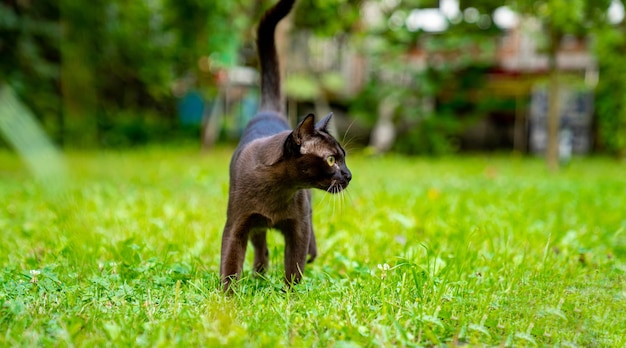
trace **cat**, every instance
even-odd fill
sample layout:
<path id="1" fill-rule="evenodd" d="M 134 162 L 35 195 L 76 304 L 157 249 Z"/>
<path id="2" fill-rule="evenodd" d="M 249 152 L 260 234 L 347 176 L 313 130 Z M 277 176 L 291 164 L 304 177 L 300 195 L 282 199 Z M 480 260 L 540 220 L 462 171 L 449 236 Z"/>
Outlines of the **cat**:
<path id="1" fill-rule="evenodd" d="M 261 69 L 261 98 L 258 112 L 248 123 L 231 160 L 227 217 L 222 237 L 220 275 L 223 289 L 228 292 L 241 275 L 247 246 L 250 240 L 254 248 L 254 271 L 261 274 L 267 269 L 269 261 L 266 233 L 269 228 L 277 229 L 283 234 L 285 241 L 284 261 L 286 285 L 289 289 L 301 280 L 306 263 L 314 260 L 318 254 L 312 221 L 311 188 L 320 189 L 335 195 L 345 189 L 353 177 L 345 162 L 346 152 L 327 129 L 332 113 L 316 123 L 314 114 L 309 114 L 292 130 L 284 113 L 278 56 L 276 50 L 274 33 L 278 22 L 292 10 L 295 0 L 281 0 L 264 14 L 257 29 L 257 48 Z"/>

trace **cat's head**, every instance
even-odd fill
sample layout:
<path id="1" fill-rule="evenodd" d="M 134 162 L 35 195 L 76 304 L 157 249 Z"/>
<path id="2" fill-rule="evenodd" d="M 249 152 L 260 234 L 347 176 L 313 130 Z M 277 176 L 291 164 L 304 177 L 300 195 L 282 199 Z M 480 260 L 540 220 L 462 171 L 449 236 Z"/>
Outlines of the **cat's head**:
<path id="1" fill-rule="evenodd" d="M 306 116 L 287 138 L 284 145 L 284 155 L 292 160 L 298 173 L 299 181 L 307 188 L 316 188 L 332 193 L 339 193 L 347 187 L 351 179 L 352 175 L 345 162 L 346 153 L 337 140 L 328 132 L 327 127 L 332 116 L 332 112 L 316 124 L 314 115 L 310 114 Z"/>

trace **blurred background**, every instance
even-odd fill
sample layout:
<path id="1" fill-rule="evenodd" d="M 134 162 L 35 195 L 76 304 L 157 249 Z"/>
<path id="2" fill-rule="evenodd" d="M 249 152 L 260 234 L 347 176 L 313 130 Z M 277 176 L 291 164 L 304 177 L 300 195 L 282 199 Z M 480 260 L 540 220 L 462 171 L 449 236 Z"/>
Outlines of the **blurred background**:
<path id="1" fill-rule="evenodd" d="M 352 148 L 361 147 L 372 153 L 394 152 L 435 155 L 463 152 L 489 151 L 545 154 L 552 166 L 571 155 L 601 153 L 623 158 L 626 154 L 626 27 L 623 2 L 614 0 L 298 0 L 296 10 L 277 31 L 290 119 L 311 112 L 335 112 L 337 136 Z M 153 143 L 197 142 L 207 149 L 219 142 L 235 142 L 246 122 L 256 111 L 258 78 L 253 29 L 262 13 L 274 0 L 121 0 L 99 1 L 59 0 L 0 0 L 0 136 L 0 147 L 11 147 L 17 140 L 10 140 L 22 113 L 8 106 L 18 103 L 31 112 L 33 120 L 55 144 L 63 148 L 121 148 Z"/>

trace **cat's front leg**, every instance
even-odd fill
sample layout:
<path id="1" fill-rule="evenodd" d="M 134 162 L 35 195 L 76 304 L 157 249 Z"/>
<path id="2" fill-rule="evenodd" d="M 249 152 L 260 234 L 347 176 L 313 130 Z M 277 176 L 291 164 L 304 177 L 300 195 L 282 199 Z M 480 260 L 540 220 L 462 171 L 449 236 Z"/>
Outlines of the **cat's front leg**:
<path id="1" fill-rule="evenodd" d="M 315 260 L 317 256 L 317 252 L 316 241 L 313 229 L 311 223 L 311 228 L 309 233 L 310 235 L 309 240 L 308 253 L 309 257 L 307 261 L 307 263 L 311 263 Z"/>
<path id="2" fill-rule="evenodd" d="M 221 261 L 220 268 L 220 275 L 224 291 L 232 291 L 231 286 L 231 282 L 238 280 L 242 272 L 248 240 L 248 232 L 244 224 L 232 224 L 227 221 L 222 237 Z"/>
<path id="3" fill-rule="evenodd" d="M 266 238 L 267 230 L 263 229 L 264 230 L 256 230 L 252 233 L 251 240 L 252 244 L 254 248 L 254 271 L 259 274 L 263 274 L 267 270 L 269 263 L 269 253 L 267 245 Z"/>
<path id="4" fill-rule="evenodd" d="M 291 220 L 280 226 L 280 230 L 283 232 L 285 239 L 285 255 L 284 259 L 285 269 L 285 282 L 288 287 L 290 287 L 299 283 L 302 277 L 306 263 L 306 258 L 309 250 L 310 236 L 310 225 L 305 221 L 297 221 Z"/>
<path id="5" fill-rule="evenodd" d="M 308 226 L 309 232 L 308 230 L 309 236 L 308 253 L 309 257 L 306 263 L 311 263 L 316 259 L 317 255 L 317 251 L 316 240 L 313 228 L 313 224 L 312 217 L 313 217 L 311 199 L 312 201 L 310 189 L 306 191 L 306 199 L 308 210 L 307 218 L 306 218 Z"/>

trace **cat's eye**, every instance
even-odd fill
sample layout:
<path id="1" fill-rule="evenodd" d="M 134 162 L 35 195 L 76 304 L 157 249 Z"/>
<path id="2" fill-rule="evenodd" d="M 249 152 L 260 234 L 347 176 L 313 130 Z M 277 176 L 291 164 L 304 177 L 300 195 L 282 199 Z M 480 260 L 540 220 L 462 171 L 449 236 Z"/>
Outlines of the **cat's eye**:
<path id="1" fill-rule="evenodd" d="M 327 164 L 332 167 L 333 166 L 335 165 L 336 161 L 335 157 L 331 155 L 326 158 L 326 160 Z"/>

